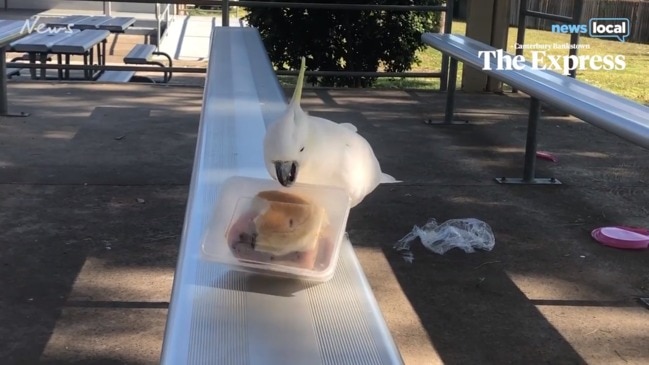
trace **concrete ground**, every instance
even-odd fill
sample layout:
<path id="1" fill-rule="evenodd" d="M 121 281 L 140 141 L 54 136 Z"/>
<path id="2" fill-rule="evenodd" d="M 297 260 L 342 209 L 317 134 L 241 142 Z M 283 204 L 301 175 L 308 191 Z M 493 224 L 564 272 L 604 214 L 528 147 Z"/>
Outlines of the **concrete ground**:
<path id="1" fill-rule="evenodd" d="M 538 176 L 555 176 L 565 184 L 558 186 L 503 186 L 493 183 L 492 177 L 520 176 L 526 129 L 526 100 L 523 96 L 474 94 L 457 96 L 460 116 L 471 120 L 471 126 L 435 127 L 421 123 L 425 118 L 441 119 L 445 99 L 436 92 L 314 89 L 305 91 L 304 105 L 312 114 L 354 123 L 373 146 L 384 170 L 405 183 L 381 186 L 351 213 L 347 229 L 386 321 L 407 364 L 649 364 L 649 312 L 635 298 L 649 295 L 649 251 L 623 251 L 600 246 L 589 237 L 593 228 L 609 224 L 649 226 L 649 165 L 645 151 L 573 118 L 548 114 L 539 125 L 540 148 L 558 156 L 559 162 L 538 161 Z M 11 110 L 31 112 L 28 118 L 0 118 L 0 261 L 0 364 L 156 364 L 159 356 L 183 220 L 202 96 L 202 88 L 143 85 L 66 84 L 22 82 L 9 84 Z M 491 224 L 497 240 L 493 251 L 468 254 L 453 251 L 441 256 L 414 245 L 415 262 L 408 264 L 390 247 L 413 228 L 433 217 L 439 220 L 474 217 Z"/>

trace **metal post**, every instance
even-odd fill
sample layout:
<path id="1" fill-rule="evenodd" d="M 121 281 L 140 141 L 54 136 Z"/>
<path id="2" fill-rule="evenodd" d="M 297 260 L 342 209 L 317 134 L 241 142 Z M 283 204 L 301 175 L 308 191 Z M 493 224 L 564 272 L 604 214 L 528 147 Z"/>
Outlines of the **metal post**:
<path id="1" fill-rule="evenodd" d="M 6 55 L 6 46 L 2 46 L 4 47 L 0 47 L 0 116 L 5 117 L 24 117 L 30 115 L 27 113 L 21 112 L 17 114 L 9 113 L 8 108 L 7 85 L 7 78 Z"/>
<path id="2" fill-rule="evenodd" d="M 222 26 L 227 27 L 229 26 L 229 0 L 223 0 L 222 3 L 221 7 L 222 13 Z"/>
<path id="3" fill-rule="evenodd" d="M 523 179 L 524 182 L 533 182 L 535 175 L 536 150 L 537 144 L 537 128 L 541 110 L 541 104 L 539 99 L 532 97 L 530 100 L 530 107 L 528 119 L 528 126 L 525 153 Z"/>
<path id="4" fill-rule="evenodd" d="M 111 6 L 111 2 L 109 1 L 104 1 L 103 3 L 103 7 L 104 15 L 109 16 L 111 16 L 112 12 Z"/>
<path id="5" fill-rule="evenodd" d="M 83 62 L 86 67 L 88 64 L 88 56 L 86 52 L 83 57 Z M 84 78 L 88 79 L 88 69 L 84 69 Z"/>
<path id="6" fill-rule="evenodd" d="M 33 52 L 29 52 L 29 63 L 32 64 L 36 64 L 36 53 Z M 37 78 L 37 73 L 36 68 L 32 68 L 31 70 L 30 68 L 30 76 L 32 80 L 38 79 Z"/>
<path id="7" fill-rule="evenodd" d="M 58 53 L 60 54 L 57 54 L 57 62 L 59 65 L 62 64 L 62 54 Z M 59 69 L 58 72 L 58 76 L 59 80 L 62 80 L 63 78 L 63 69 Z"/>
<path id="8" fill-rule="evenodd" d="M 70 54 L 66 54 L 65 57 L 65 61 L 66 65 L 70 66 Z M 70 70 L 71 69 L 67 68 L 65 70 L 65 78 L 68 79 L 70 78 Z"/>
<path id="9" fill-rule="evenodd" d="M 583 7 L 583 0 L 575 0 L 573 8 L 572 20 L 572 24 L 580 24 L 582 15 Z M 576 32 L 571 34 L 570 41 L 570 45 L 575 45 L 579 44 L 580 33 Z M 571 69 L 569 72 L 570 77 L 575 78 L 577 71 L 575 66 L 573 69 L 574 62 L 571 62 L 570 67 Z M 573 56 L 577 56 L 578 50 L 576 47 L 569 50 L 569 55 Z M 571 61 L 573 60 L 571 56 Z"/>
<path id="10" fill-rule="evenodd" d="M 448 71 L 449 63 L 449 57 L 443 54 L 442 55 L 442 59 L 440 85 L 440 91 L 446 91 L 448 87 L 448 79 L 449 69 Z M 446 2 L 445 17 L 445 21 L 443 26 L 443 30 L 445 34 L 449 34 L 452 32 L 453 8 L 453 0 L 449 0 Z"/>
<path id="11" fill-rule="evenodd" d="M 458 64 L 458 60 L 445 54 L 444 57 L 449 58 L 449 66 L 447 87 L 446 94 L 447 92 L 446 100 L 444 122 L 437 122 L 430 119 L 423 121 L 429 125 L 467 125 L 469 120 L 464 120 L 454 121 L 454 107 Z"/>
<path id="12" fill-rule="evenodd" d="M 41 66 L 44 66 L 41 69 L 41 79 L 44 80 L 47 78 L 46 75 L 47 70 L 45 66 L 47 62 L 47 58 L 48 56 L 46 52 L 42 52 L 41 54 L 40 52 L 40 60 Z"/>
<path id="13" fill-rule="evenodd" d="M 161 23 L 159 10 L 160 8 L 160 4 L 156 2 L 155 7 L 155 14 L 157 26 L 156 27 L 157 34 L 156 43 L 156 51 L 160 50 L 159 49 L 161 34 Z"/>
<path id="14" fill-rule="evenodd" d="M 530 106 L 528 120 L 528 125 L 525 152 L 523 178 L 508 178 L 504 177 L 495 179 L 498 183 L 505 184 L 513 184 L 558 185 L 562 183 L 554 178 L 536 178 L 535 175 L 536 151 L 537 145 L 537 127 L 541 112 L 541 103 L 539 99 L 532 97 L 530 99 Z"/>
<path id="15" fill-rule="evenodd" d="M 527 0 L 520 0 L 519 10 L 518 17 L 518 22 L 517 37 L 515 51 L 516 55 L 523 55 L 523 49 L 520 45 L 524 44 L 525 37 L 526 23 Z M 515 93 L 518 91 L 516 88 L 512 88 L 512 92 Z"/>
<path id="16" fill-rule="evenodd" d="M 457 71 L 458 61 L 454 58 L 450 58 L 450 63 L 448 79 L 447 99 L 446 102 L 445 115 L 444 124 L 452 124 L 453 120 L 454 108 L 454 100 L 456 85 Z"/>

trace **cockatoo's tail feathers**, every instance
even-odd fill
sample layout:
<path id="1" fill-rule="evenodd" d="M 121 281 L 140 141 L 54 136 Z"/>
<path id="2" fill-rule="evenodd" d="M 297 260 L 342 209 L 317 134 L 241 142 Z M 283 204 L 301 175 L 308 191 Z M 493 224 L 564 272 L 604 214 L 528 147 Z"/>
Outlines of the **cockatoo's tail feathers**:
<path id="1" fill-rule="evenodd" d="M 301 57 L 301 65 L 296 85 L 290 104 L 293 105 L 299 106 L 300 105 L 304 79 L 305 69 L 306 71 L 305 57 Z"/>
<path id="2" fill-rule="evenodd" d="M 338 123 L 342 126 L 354 132 L 357 132 L 357 129 L 353 124 L 349 123 Z"/>
<path id="3" fill-rule="evenodd" d="M 390 175 L 383 173 L 381 175 L 381 179 L 380 183 L 399 183 L 403 181 L 396 180 L 396 179 Z"/>

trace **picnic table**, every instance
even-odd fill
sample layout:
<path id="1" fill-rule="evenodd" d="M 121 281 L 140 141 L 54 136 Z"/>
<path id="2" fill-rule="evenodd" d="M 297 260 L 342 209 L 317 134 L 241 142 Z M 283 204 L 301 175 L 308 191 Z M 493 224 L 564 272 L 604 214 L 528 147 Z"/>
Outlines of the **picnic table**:
<path id="1" fill-rule="evenodd" d="M 13 114 L 8 112 L 7 87 L 7 83 L 6 52 L 8 47 L 11 42 L 23 36 L 22 29 L 24 25 L 24 21 L 4 20 L 0 20 L 0 116 L 10 117 L 11 116 L 27 116 L 27 113 L 21 113 Z"/>
<path id="2" fill-rule="evenodd" d="M 63 58 L 65 58 L 65 64 L 70 65 L 70 55 L 81 55 L 83 58 L 84 65 L 91 65 L 95 63 L 95 58 L 93 50 L 96 45 L 96 60 L 99 65 L 105 65 L 106 53 L 106 40 L 111 33 L 107 30 L 83 30 L 73 29 L 69 31 L 65 30 L 54 33 L 33 33 L 14 42 L 10 45 L 12 51 L 28 53 L 30 63 L 35 64 L 38 58 L 43 66 L 49 54 L 56 54 L 58 64 L 63 64 Z M 69 79 L 70 75 L 69 70 L 59 70 L 59 79 Z M 84 77 L 89 80 L 94 79 L 95 73 L 90 70 L 84 70 Z M 40 74 L 40 78 L 45 79 L 46 68 L 42 67 Z M 36 79 L 36 69 L 30 69 L 32 79 Z"/>
<path id="3" fill-rule="evenodd" d="M 90 29 L 97 30 L 106 30 L 113 33 L 122 33 L 136 22 L 136 18 L 130 17 L 94 16 L 93 16 L 81 15 L 70 15 L 59 20 L 46 23 L 47 26 L 53 28 L 64 28 L 84 30 Z"/>

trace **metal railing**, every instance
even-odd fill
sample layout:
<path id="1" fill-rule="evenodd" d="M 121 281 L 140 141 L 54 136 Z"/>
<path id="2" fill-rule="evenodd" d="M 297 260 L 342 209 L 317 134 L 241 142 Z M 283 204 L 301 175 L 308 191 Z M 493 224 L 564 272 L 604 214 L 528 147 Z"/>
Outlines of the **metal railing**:
<path id="1" fill-rule="evenodd" d="M 519 11 L 517 39 L 516 43 L 520 45 L 524 44 L 526 25 L 526 18 L 530 17 L 549 20 L 553 20 L 558 22 L 570 24 L 580 24 L 583 10 L 583 0 L 575 0 L 571 17 L 529 10 L 527 0 L 520 0 Z M 579 42 L 580 34 L 577 32 L 571 34 L 570 39 L 570 44 L 577 45 Z M 569 73 L 572 78 L 576 78 L 576 68 L 571 65 Z M 577 47 L 571 47 L 568 54 L 572 56 L 577 56 Z M 523 55 L 523 47 L 516 46 L 516 55 Z"/>
<path id="2" fill-rule="evenodd" d="M 170 14 L 171 4 L 169 3 L 163 4 L 159 3 L 155 3 L 155 14 L 157 26 L 156 27 L 157 34 L 156 43 L 156 50 L 159 50 L 160 44 L 165 33 L 168 29 L 170 22 Z M 162 24 L 164 24 L 164 33 L 162 30 Z"/>
<path id="3" fill-rule="evenodd" d="M 104 15 L 109 16 L 111 16 L 112 12 L 111 6 L 111 2 L 109 1 L 104 1 L 103 4 L 103 9 Z"/>

